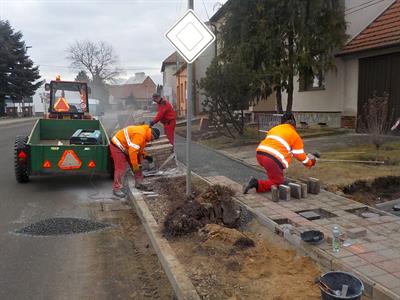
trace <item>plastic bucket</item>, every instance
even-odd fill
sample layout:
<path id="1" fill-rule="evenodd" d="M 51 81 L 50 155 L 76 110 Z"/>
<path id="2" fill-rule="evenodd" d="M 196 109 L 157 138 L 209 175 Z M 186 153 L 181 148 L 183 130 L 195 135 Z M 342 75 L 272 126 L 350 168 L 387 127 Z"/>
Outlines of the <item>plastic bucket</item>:
<path id="1" fill-rule="evenodd" d="M 321 287 L 321 299 L 324 300 L 349 299 L 347 300 L 357 300 L 361 299 L 361 296 L 364 290 L 364 286 L 361 280 L 349 273 L 336 271 L 334 272 L 328 272 L 321 276 L 321 281 L 333 290 L 341 291 L 344 284 L 348 286 L 347 296 L 338 296 L 329 292 L 325 290 Z"/>

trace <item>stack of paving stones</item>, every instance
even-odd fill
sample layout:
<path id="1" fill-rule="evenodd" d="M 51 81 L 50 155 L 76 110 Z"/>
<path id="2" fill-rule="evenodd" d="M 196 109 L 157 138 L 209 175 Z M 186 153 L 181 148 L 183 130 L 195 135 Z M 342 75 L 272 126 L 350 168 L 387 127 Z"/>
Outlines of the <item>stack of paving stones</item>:
<path id="1" fill-rule="evenodd" d="M 145 149 L 146 152 L 153 157 L 155 165 L 156 168 L 160 168 L 160 167 L 174 152 L 173 146 L 169 143 L 168 139 L 164 136 L 161 136 L 160 139 L 155 141 L 148 145 Z M 163 168 L 172 168 L 176 167 L 176 163 L 175 159 L 171 159 Z"/>
<path id="2" fill-rule="evenodd" d="M 282 184 L 278 186 L 272 186 L 271 191 L 272 201 L 277 202 L 281 200 L 289 201 L 291 198 L 298 199 L 307 198 L 308 194 L 312 194 L 317 195 L 320 193 L 320 180 L 311 177 L 305 180 L 301 180 L 301 182 L 289 182 L 286 184 Z"/>
<path id="3" fill-rule="evenodd" d="M 228 186 L 236 192 L 235 199 L 255 215 L 258 221 L 273 232 L 278 233 L 300 252 L 308 255 L 320 265 L 323 273 L 332 270 L 338 270 L 352 273 L 363 281 L 365 289 L 365 294 L 373 300 L 379 300 L 400 299 L 400 218 L 389 213 L 384 212 L 338 195 L 322 190 L 317 194 L 309 193 L 307 197 L 299 201 L 285 201 L 273 202 L 274 190 L 270 193 L 258 194 L 252 192 L 243 196 L 242 185 L 222 176 L 206 177 L 211 184 L 219 184 Z M 324 233 L 326 240 L 318 245 L 310 245 L 301 241 L 300 233 L 306 230 L 318 230 Z M 331 244 L 332 230 L 334 225 L 338 225 L 342 233 L 342 241 L 346 241 L 348 244 L 343 243 L 339 252 L 333 253 Z M 324 210 L 333 215 L 328 217 L 321 215 L 318 219 L 310 220 L 300 215 L 300 212 Z M 355 210 L 372 212 L 371 217 L 365 217 L 361 214 L 354 213 Z M 307 187 L 315 188 L 315 180 L 307 180 Z M 292 230 L 283 230 L 287 223 L 291 225 Z M 275 194 L 280 192 L 275 188 Z"/>

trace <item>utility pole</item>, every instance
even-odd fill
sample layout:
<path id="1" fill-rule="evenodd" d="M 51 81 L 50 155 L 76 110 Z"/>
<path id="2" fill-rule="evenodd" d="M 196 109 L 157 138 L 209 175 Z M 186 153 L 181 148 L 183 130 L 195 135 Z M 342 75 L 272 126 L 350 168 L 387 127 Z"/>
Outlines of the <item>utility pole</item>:
<path id="1" fill-rule="evenodd" d="M 191 195 L 191 156 L 191 144 L 192 116 L 193 86 L 193 68 L 191 63 L 187 63 L 187 79 L 188 83 L 186 113 L 187 111 L 187 127 L 186 144 L 187 142 L 186 149 L 187 172 L 186 179 L 186 194 L 187 196 Z M 194 0 L 188 0 L 188 9 L 194 10 Z"/>

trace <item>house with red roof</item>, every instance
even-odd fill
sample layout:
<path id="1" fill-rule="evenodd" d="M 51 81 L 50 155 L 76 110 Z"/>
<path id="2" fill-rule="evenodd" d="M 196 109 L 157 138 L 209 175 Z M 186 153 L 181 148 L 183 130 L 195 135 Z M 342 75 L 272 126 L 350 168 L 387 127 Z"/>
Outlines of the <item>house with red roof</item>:
<path id="1" fill-rule="evenodd" d="M 108 86 L 108 89 L 110 96 L 109 100 L 111 105 L 119 107 L 121 109 L 128 107 L 133 107 L 143 109 L 149 108 L 151 105 L 152 96 L 157 90 L 157 86 L 154 82 L 149 76 L 144 76 L 146 75 L 142 72 L 136 73 L 134 77 L 129 78 L 124 84 L 118 85 L 112 85 Z"/>
<path id="2" fill-rule="evenodd" d="M 293 110 L 298 120 L 312 124 L 324 123 L 332 127 L 339 127 L 356 128 L 360 125 L 359 121 L 364 113 L 363 105 L 375 90 L 380 96 L 385 92 L 390 95 L 390 107 L 394 113 L 394 117 L 400 117 L 400 0 L 345 0 L 345 18 L 348 26 L 347 33 L 350 37 L 348 41 L 342 49 L 338 49 L 335 56 L 336 70 L 326 73 L 320 78 L 316 76 L 307 80 L 300 78 L 295 81 Z M 275 101 L 261 101 L 255 111 L 270 112 L 275 111 Z M 286 96 L 283 96 L 283 105 L 286 106 Z"/>

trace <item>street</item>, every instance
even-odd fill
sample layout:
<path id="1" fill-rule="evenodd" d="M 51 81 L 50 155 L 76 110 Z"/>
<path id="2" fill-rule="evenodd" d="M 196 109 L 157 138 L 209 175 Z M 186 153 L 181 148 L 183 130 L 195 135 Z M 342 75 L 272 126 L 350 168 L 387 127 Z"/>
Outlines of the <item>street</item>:
<path id="1" fill-rule="evenodd" d="M 29 133 L 34 123 L 0 125 L 0 186 L 1 190 L 0 215 L 0 299 L 168 299 L 172 298 L 173 293 L 155 255 L 152 251 L 140 221 L 132 210 L 120 209 L 103 210 L 105 204 L 113 205 L 117 201 L 111 197 L 111 181 L 107 178 L 84 176 L 57 176 L 33 177 L 28 184 L 18 184 L 15 179 L 13 161 L 13 147 L 15 135 Z M 111 227 L 98 231 L 86 233 L 43 237 L 20 235 L 13 232 L 36 222 L 61 217 L 77 218 L 111 224 Z"/>

